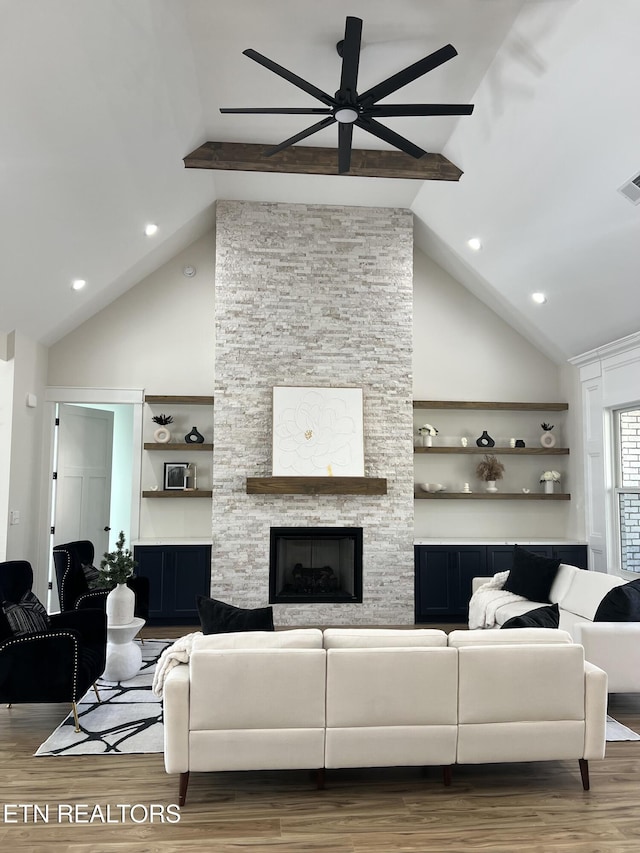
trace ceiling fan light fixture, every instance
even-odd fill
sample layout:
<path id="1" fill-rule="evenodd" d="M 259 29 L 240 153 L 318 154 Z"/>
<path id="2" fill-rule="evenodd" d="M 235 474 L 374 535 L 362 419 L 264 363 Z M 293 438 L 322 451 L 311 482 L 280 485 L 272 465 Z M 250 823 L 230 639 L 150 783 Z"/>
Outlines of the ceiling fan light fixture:
<path id="1" fill-rule="evenodd" d="M 357 110 L 351 107 L 341 107 L 334 112 L 334 116 L 337 121 L 344 124 L 354 123 L 358 118 L 359 114 Z"/>

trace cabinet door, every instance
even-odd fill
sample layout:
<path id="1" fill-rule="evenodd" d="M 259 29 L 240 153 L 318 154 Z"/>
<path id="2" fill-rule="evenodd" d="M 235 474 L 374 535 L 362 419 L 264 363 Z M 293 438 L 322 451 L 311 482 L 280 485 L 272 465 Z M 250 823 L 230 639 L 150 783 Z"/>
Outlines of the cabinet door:
<path id="1" fill-rule="evenodd" d="M 451 550 L 447 547 L 440 548 L 435 546 L 416 546 L 416 621 L 422 621 L 449 613 L 452 606 L 452 592 L 450 582 L 450 558 Z"/>
<path id="2" fill-rule="evenodd" d="M 210 546 L 181 546 L 173 549 L 174 565 L 173 608 L 172 613 L 180 617 L 198 617 L 196 602 L 196 595 L 210 596 Z"/>
<path id="3" fill-rule="evenodd" d="M 473 577 L 484 577 L 487 572 L 487 546 L 457 546 L 454 557 L 456 562 L 456 570 L 455 577 L 456 587 L 454 601 L 455 610 L 451 612 L 468 617 L 468 606 L 471 595 L 471 585 Z"/>
<path id="4" fill-rule="evenodd" d="M 149 619 L 157 618 L 164 615 L 165 601 L 167 597 L 166 588 L 167 580 L 165 562 L 165 553 L 163 549 L 155 546 L 134 546 L 134 559 L 139 563 L 135 573 L 149 579 Z"/>
<path id="5" fill-rule="evenodd" d="M 562 563 L 576 566 L 582 569 L 588 569 L 588 553 L 586 545 L 574 544 L 576 545 L 553 546 L 553 556 L 560 559 Z"/>

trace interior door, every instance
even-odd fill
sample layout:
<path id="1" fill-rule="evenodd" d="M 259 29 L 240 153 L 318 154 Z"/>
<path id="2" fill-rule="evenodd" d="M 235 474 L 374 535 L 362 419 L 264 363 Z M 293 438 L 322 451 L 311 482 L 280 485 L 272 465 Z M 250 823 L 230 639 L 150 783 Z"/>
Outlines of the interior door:
<path id="1" fill-rule="evenodd" d="M 113 412 L 70 404 L 59 404 L 57 480 L 54 529 L 54 544 L 86 539 L 94 543 L 96 557 L 108 551 L 113 437 Z"/>

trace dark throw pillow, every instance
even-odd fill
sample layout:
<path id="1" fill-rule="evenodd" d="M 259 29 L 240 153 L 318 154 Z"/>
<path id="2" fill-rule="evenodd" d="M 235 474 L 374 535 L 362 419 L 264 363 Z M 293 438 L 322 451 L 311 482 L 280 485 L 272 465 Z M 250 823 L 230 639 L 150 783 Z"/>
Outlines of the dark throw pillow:
<path id="1" fill-rule="evenodd" d="M 640 579 L 615 587 L 604 596 L 597 609 L 593 621 L 622 622 L 629 622 L 640 621 Z"/>
<path id="2" fill-rule="evenodd" d="M 537 602 L 550 602 L 549 593 L 561 562 L 560 559 L 553 559 L 532 553 L 516 545 L 514 550 L 512 567 L 503 589 Z"/>
<path id="3" fill-rule="evenodd" d="M 82 564 L 81 567 L 89 588 L 93 588 L 100 575 L 97 568 L 90 564 Z"/>
<path id="4" fill-rule="evenodd" d="M 18 636 L 50 630 L 50 620 L 44 607 L 31 591 L 27 591 L 18 603 L 4 601 L 2 607 L 8 624 L 14 636 Z"/>
<path id="5" fill-rule="evenodd" d="M 198 595 L 196 599 L 198 612 L 203 634 L 227 633 L 249 631 L 274 631 L 273 610 L 271 606 L 253 609 L 243 609 L 214 599 Z"/>
<path id="6" fill-rule="evenodd" d="M 557 602 L 556 604 L 534 609 L 520 616 L 513 617 L 504 623 L 500 628 L 558 628 L 559 624 L 559 608 Z"/>

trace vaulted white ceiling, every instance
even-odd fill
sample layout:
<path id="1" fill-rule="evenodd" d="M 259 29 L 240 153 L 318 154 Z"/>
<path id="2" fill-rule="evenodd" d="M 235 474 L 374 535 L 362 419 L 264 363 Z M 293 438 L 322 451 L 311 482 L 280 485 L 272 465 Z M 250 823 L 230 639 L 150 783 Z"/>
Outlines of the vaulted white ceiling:
<path id="1" fill-rule="evenodd" d="M 639 330 L 640 205 L 634 206 L 616 190 L 640 170 L 640 112 L 637 108 L 637 82 L 640 78 L 640 2 L 633 0 L 431 0 L 234 0 L 0 0 L 3 28 L 0 58 L 2 129 L 0 133 L 0 334 L 16 329 L 48 345 L 100 309 L 212 227 L 216 198 L 409 207 L 415 214 L 417 244 L 535 344 L 559 361 Z M 241 54 L 250 46 L 331 94 L 338 88 L 341 62 L 334 45 L 342 37 L 347 14 L 364 19 L 359 85 L 360 92 L 450 42 L 460 55 L 389 97 L 390 103 L 475 103 L 472 117 L 386 119 L 387 124 L 428 151 L 443 153 L 465 172 L 459 182 L 427 182 L 392 179 L 185 170 L 181 159 L 207 140 L 276 144 L 314 122 L 307 116 L 220 115 L 219 107 L 317 106 L 313 99 Z M 305 140 L 304 145 L 336 146 L 335 125 Z M 384 143 L 355 129 L 354 148 L 385 148 Z M 482 238 L 483 250 L 472 254 L 465 241 L 474 235 Z M 544 291 L 549 301 L 538 307 L 529 298 L 532 291 Z M 142 233 L 146 222 L 158 223 L 159 233 L 151 239 Z M 77 294 L 69 287 L 73 278 L 86 278 L 87 287 Z"/>

